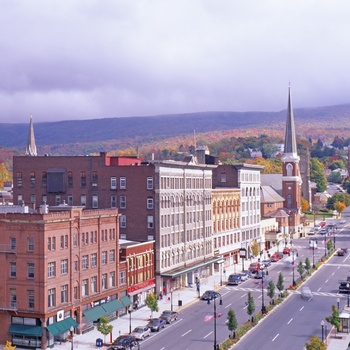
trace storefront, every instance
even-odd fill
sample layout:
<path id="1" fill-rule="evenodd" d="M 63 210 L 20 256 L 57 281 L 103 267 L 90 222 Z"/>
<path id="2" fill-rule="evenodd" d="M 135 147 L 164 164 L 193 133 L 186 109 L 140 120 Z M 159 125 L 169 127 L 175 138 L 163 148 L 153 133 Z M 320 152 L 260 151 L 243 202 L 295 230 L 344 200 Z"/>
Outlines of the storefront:
<path id="1" fill-rule="evenodd" d="M 44 328 L 42 327 L 39 319 L 31 318 L 19 317 L 15 316 L 17 317 L 12 317 L 11 324 L 8 332 L 11 336 L 11 341 L 13 346 L 19 346 L 31 348 L 41 348 L 41 339 Z"/>
<path id="2" fill-rule="evenodd" d="M 153 293 L 155 293 L 155 278 L 148 280 L 129 287 L 128 288 L 128 294 L 133 304 L 133 308 L 136 309 L 141 306 L 145 305 L 145 300 L 148 294 Z"/>

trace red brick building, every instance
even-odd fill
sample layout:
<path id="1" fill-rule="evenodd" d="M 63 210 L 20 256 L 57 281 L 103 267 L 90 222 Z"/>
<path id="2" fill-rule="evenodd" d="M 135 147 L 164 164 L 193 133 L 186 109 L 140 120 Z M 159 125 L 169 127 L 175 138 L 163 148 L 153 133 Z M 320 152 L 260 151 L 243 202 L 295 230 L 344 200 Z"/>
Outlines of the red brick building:
<path id="1" fill-rule="evenodd" d="M 25 207 L 1 207 L 0 220 L 0 262 L 1 266 L 0 305 L 0 320 L 1 324 L 0 339 L 1 344 L 10 339 L 14 345 L 45 349 L 49 346 L 53 346 L 55 337 L 63 338 L 67 335 L 72 325 L 78 334 L 90 328 L 98 318 L 103 315 L 113 318 L 126 311 L 131 302 L 127 295 L 127 275 L 126 262 L 119 264 L 119 244 L 118 213 L 117 209 L 84 210 L 80 207 L 66 207 L 52 208 L 48 213 L 45 206 L 42 214 L 31 212 Z"/>

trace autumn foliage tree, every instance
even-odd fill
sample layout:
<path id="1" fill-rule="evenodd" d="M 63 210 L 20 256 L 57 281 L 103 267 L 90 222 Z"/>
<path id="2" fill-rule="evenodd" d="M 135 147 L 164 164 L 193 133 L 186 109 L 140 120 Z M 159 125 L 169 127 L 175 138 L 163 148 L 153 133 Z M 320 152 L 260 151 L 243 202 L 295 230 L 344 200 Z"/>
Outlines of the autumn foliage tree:
<path id="1" fill-rule="evenodd" d="M 338 201 L 334 203 L 334 208 L 339 214 L 340 216 L 341 214 L 346 208 L 346 204 L 343 202 Z"/>
<path id="2" fill-rule="evenodd" d="M 301 201 L 301 208 L 302 212 L 306 212 L 310 207 L 310 205 L 308 201 L 306 199 L 302 198 Z"/>

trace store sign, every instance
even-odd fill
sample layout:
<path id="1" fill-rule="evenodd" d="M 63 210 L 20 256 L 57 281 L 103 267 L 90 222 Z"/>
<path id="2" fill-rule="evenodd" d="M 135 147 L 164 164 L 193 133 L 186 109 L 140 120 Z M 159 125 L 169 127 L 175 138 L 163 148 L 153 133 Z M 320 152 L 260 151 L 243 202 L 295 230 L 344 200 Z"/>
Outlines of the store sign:
<path id="1" fill-rule="evenodd" d="M 57 322 L 62 321 L 64 318 L 64 310 L 61 310 L 57 312 Z"/>
<path id="2" fill-rule="evenodd" d="M 247 254 L 247 250 L 244 248 L 239 250 L 239 254 L 240 258 L 246 258 Z"/>
<path id="3" fill-rule="evenodd" d="M 131 293 L 135 291 L 140 290 L 149 286 L 151 286 L 155 284 L 155 280 L 154 278 L 149 280 L 136 284 L 138 285 L 133 285 L 129 287 L 128 288 L 128 293 Z"/>

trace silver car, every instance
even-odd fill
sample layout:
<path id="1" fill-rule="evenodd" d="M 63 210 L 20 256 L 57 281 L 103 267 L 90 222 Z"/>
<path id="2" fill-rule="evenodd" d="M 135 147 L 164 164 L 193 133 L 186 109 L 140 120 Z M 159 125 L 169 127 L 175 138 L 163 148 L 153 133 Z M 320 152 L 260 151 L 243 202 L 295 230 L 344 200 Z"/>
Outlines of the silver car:
<path id="1" fill-rule="evenodd" d="M 140 327 L 136 327 L 132 332 L 131 335 L 135 337 L 136 339 L 140 340 L 144 340 L 146 337 L 150 336 L 151 332 L 150 328 L 146 326 L 138 326 Z"/>

